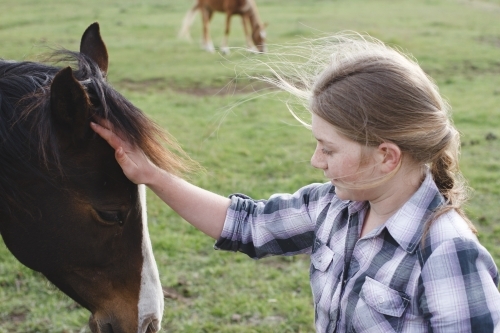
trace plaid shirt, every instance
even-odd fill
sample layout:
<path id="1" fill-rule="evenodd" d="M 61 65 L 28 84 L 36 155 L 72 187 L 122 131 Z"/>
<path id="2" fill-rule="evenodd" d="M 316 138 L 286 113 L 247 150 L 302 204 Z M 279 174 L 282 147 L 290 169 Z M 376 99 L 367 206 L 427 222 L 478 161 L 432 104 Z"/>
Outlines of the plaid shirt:
<path id="1" fill-rule="evenodd" d="M 434 210 L 443 200 L 429 172 L 420 188 L 386 223 L 360 239 L 361 226 L 368 207 L 368 202 L 342 201 L 336 197 L 332 184 L 312 184 L 301 189 L 292 195 L 282 194 L 274 195 L 268 200 L 255 201 L 241 194 L 231 195 L 232 203 L 228 211 L 223 231 L 215 245 L 216 249 L 244 252 L 254 259 L 273 255 L 291 255 L 308 252 L 311 257 L 310 278 L 315 308 L 315 324 L 317 332 L 384 332 L 437 332 L 460 333 L 500 332 L 500 294 L 497 288 L 499 280 L 498 270 L 490 254 L 479 242 L 466 223 L 455 211 L 449 211 L 434 221 L 422 245 L 424 225 Z"/>

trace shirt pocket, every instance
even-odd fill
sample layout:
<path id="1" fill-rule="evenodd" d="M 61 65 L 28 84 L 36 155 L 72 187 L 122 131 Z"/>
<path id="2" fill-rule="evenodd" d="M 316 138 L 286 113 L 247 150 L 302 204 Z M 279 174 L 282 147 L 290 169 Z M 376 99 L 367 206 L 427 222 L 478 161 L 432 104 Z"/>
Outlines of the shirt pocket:
<path id="1" fill-rule="evenodd" d="M 331 292 L 336 279 L 334 270 L 337 262 L 341 259 L 328 246 L 323 244 L 316 249 L 311 255 L 311 262 L 310 277 L 311 287 L 315 304 L 318 304 L 326 287 Z M 331 297 L 331 295 L 326 297 Z"/>
<path id="2" fill-rule="evenodd" d="M 367 276 L 359 294 L 360 298 L 352 315 L 352 325 L 348 332 L 366 332 L 375 327 L 381 328 L 384 327 L 387 329 L 386 333 L 393 332 L 400 332 L 404 319 L 403 315 L 411 299 L 404 293 L 395 290 Z"/>
<path id="3" fill-rule="evenodd" d="M 329 247 L 325 245 L 321 245 L 311 256 L 311 262 L 314 267 L 317 271 L 324 272 L 326 271 L 329 265 L 330 265 L 335 254 L 334 253 Z"/>
<path id="4" fill-rule="evenodd" d="M 390 288 L 383 284 L 367 276 L 361 290 L 360 296 L 365 302 L 368 305 L 378 312 L 388 316 L 401 317 L 409 302 L 409 297 L 406 295 Z"/>

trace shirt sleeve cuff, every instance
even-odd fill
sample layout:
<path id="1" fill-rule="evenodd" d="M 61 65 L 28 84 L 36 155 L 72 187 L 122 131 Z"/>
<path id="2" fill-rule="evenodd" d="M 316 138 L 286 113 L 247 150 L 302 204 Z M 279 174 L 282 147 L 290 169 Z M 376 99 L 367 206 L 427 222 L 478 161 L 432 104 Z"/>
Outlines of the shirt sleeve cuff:
<path id="1" fill-rule="evenodd" d="M 221 234 L 218 240 L 215 242 L 214 247 L 215 250 L 224 250 L 228 251 L 237 252 L 239 248 L 239 246 L 241 239 L 241 231 L 239 227 L 242 223 L 238 223 L 241 219 L 240 215 L 244 213 L 247 214 L 244 208 L 246 199 L 250 199 L 249 197 L 243 194 L 236 193 L 229 196 L 231 203 L 227 211 L 226 216 Z"/>

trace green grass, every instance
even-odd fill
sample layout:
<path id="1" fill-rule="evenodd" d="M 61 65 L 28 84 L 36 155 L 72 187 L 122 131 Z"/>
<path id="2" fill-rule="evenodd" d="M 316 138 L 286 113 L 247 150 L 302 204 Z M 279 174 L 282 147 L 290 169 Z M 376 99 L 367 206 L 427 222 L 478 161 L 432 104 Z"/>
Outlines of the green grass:
<path id="1" fill-rule="evenodd" d="M 51 47 L 78 48 L 81 33 L 93 21 L 99 21 L 110 55 L 109 80 L 117 89 L 169 131 L 192 157 L 207 170 L 189 177 L 194 183 L 223 195 L 241 191 L 256 198 L 264 198 L 275 192 L 290 192 L 312 181 L 323 181 L 322 174 L 308 165 L 314 144 L 311 134 L 297 124 L 277 96 L 250 100 L 229 110 L 229 106 L 254 95 L 235 93 L 223 88 L 235 77 L 234 66 L 248 56 L 234 52 L 225 57 L 200 51 L 201 24 L 198 17 L 192 29 L 193 42 L 189 43 L 175 38 L 184 14 L 191 5 L 191 0 L 97 1 L 54 1 L 4 0 L 0 6 L 0 58 L 19 60 L 36 60 Z M 259 0 L 260 17 L 268 23 L 269 48 L 306 37 L 343 30 L 366 32 L 413 54 L 428 73 L 434 78 L 453 107 L 455 124 L 463 134 L 461 167 L 470 185 L 476 190 L 466 210 L 480 230 L 480 238 L 500 265 L 500 219 L 497 214 L 500 197 L 500 140 L 485 140 L 488 132 L 500 137 L 500 34 L 498 28 L 499 0 L 468 1 L 442 0 L 413 1 L 409 0 L 307 0 Z M 162 328 L 167 332 L 313 332 L 313 312 L 308 277 L 308 258 L 303 256 L 252 261 L 240 254 L 212 251 L 213 242 L 182 220 L 150 192 L 148 200 L 151 237 L 162 282 L 178 299 L 167 299 Z M 0 333 L 53 332 L 86 332 L 88 313 L 50 285 L 39 275 L 22 266 L 0 243 Z M 230 46 L 245 46 L 239 18 L 233 18 Z M 212 36 L 217 47 L 223 31 L 223 15 L 215 14 L 212 26 Z"/>

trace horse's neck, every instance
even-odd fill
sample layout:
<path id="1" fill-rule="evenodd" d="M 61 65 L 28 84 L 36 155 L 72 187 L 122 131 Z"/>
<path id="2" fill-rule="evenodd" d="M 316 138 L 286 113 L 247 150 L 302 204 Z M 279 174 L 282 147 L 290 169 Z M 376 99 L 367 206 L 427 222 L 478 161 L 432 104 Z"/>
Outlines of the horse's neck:
<path id="1" fill-rule="evenodd" d="M 262 24 L 261 23 L 258 13 L 256 5 L 254 1 L 255 0 L 247 0 L 247 5 L 249 6 L 248 15 L 252 27 L 252 31 L 256 31 L 255 30 L 260 28 Z"/>

